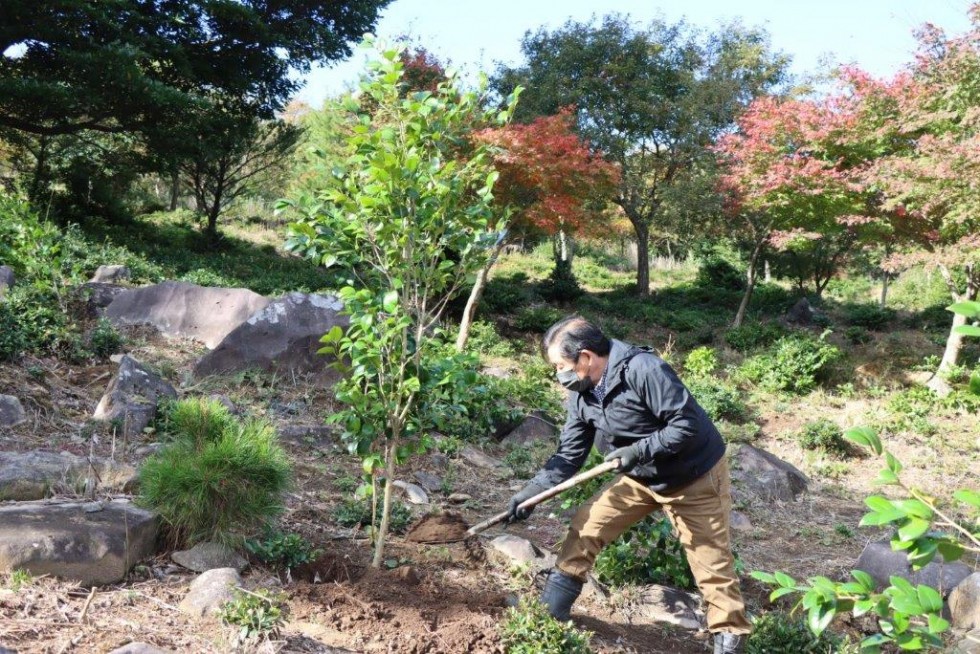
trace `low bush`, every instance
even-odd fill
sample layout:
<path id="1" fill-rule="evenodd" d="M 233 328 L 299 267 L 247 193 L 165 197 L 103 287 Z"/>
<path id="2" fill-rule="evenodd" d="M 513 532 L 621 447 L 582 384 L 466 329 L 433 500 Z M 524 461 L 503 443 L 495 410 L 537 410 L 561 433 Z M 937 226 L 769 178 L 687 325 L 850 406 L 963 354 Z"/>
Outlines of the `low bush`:
<path id="1" fill-rule="evenodd" d="M 511 314 L 516 312 L 527 305 L 530 300 L 528 291 L 526 287 L 527 279 L 525 275 L 515 275 L 508 277 L 495 277 L 488 282 L 484 290 L 478 310 L 480 314 L 488 313 L 495 314 Z"/>
<path id="2" fill-rule="evenodd" d="M 746 421 L 750 416 L 749 408 L 742 399 L 742 395 L 737 388 L 730 384 L 709 376 L 705 377 L 697 377 L 685 381 L 685 384 L 696 401 L 714 421 L 723 420 L 738 423 Z"/>
<path id="3" fill-rule="evenodd" d="M 860 304 L 849 306 L 845 312 L 845 319 L 849 325 L 861 327 L 873 331 L 882 331 L 895 319 L 896 313 L 893 309 L 882 307 L 876 304 Z"/>
<path id="4" fill-rule="evenodd" d="M 745 277 L 737 268 L 721 257 L 713 256 L 704 260 L 699 267 L 695 281 L 696 285 L 711 289 L 741 290 L 745 288 Z"/>
<path id="5" fill-rule="evenodd" d="M 725 334 L 725 340 L 731 348 L 741 352 L 747 352 L 754 349 L 770 345 L 786 334 L 786 329 L 777 323 L 746 323 L 739 327 L 729 329 Z"/>
<path id="6" fill-rule="evenodd" d="M 286 598 L 284 594 L 275 594 L 263 588 L 253 592 L 236 589 L 234 599 L 226 603 L 221 609 L 220 616 L 221 622 L 236 628 L 236 632 L 233 645 L 239 645 L 276 637 L 286 617 L 284 609 Z"/>
<path id="7" fill-rule="evenodd" d="M 497 357 L 512 357 L 517 353 L 513 344 L 498 333 L 493 323 L 481 321 L 475 321 L 471 326 L 466 349 L 486 356 Z"/>
<path id="8" fill-rule="evenodd" d="M 234 419 L 219 402 L 202 399 L 189 399 L 174 403 L 168 425 L 173 440 L 144 463 L 140 470 L 140 503 L 160 514 L 177 544 L 207 540 L 215 540 L 237 544 L 242 538 L 268 527 L 283 510 L 282 497 L 291 480 L 290 466 L 272 425 L 258 420 L 241 421 Z"/>
<path id="9" fill-rule="evenodd" d="M 555 266 L 548 279 L 540 284 L 539 293 L 545 300 L 553 302 L 566 302 L 574 300 L 581 296 L 583 292 L 572 270 L 571 264 L 567 261 L 555 261 Z"/>
<path id="10" fill-rule="evenodd" d="M 830 365 L 839 359 L 841 354 L 837 348 L 824 340 L 823 336 L 816 338 L 806 333 L 798 333 L 785 336 L 776 341 L 770 350 L 756 355 L 745 361 L 740 369 L 742 375 L 769 391 L 782 391 L 799 394 L 804 394 L 814 389 L 820 381 L 826 378 Z"/>
<path id="11" fill-rule="evenodd" d="M 372 525 L 373 510 L 371 501 L 369 497 L 365 499 L 349 498 L 345 499 L 333 509 L 333 517 L 335 522 L 342 527 L 366 527 Z M 392 500 L 389 527 L 391 533 L 404 533 L 410 523 L 412 518 L 410 510 L 402 503 L 396 500 Z M 379 496 L 378 517 L 379 523 L 381 510 Z"/>
<path id="12" fill-rule="evenodd" d="M 6 302 L 0 300 L 0 362 L 13 360 L 18 358 L 23 353 L 27 346 L 27 342 L 19 326 L 16 314 Z"/>
<path id="13" fill-rule="evenodd" d="M 526 597 L 522 598 L 518 606 L 508 608 L 500 625 L 500 631 L 505 653 L 510 654 L 587 654 L 591 652 L 590 643 L 592 633 L 585 631 L 580 631 L 569 623 L 564 625 L 551 617 L 546 608 L 536 598 Z"/>
<path id="14" fill-rule="evenodd" d="M 525 332 L 543 333 L 564 316 L 559 310 L 549 306 L 538 306 L 525 308 L 519 312 L 514 321 L 514 326 L 518 329 Z"/>
<path id="15" fill-rule="evenodd" d="M 681 543 L 675 535 L 670 521 L 664 516 L 658 519 L 648 518 L 635 524 L 615 541 L 602 550 L 595 562 L 595 572 L 600 581 L 615 586 L 651 584 L 664 584 L 693 590 L 696 586 Z"/>
<path id="16" fill-rule="evenodd" d="M 315 561 L 323 552 L 315 548 L 304 538 L 300 535 L 295 533 L 286 533 L 270 530 L 261 539 L 245 539 L 245 548 L 259 560 L 267 564 L 292 569 L 304 564 Z"/>
<path id="17" fill-rule="evenodd" d="M 797 440 L 804 449 L 820 451 L 832 456 L 843 459 L 851 455 L 851 451 L 840 426 L 828 419 L 823 418 L 816 421 L 807 423 L 797 434 Z"/>
<path id="18" fill-rule="evenodd" d="M 760 615 L 754 621 L 754 628 L 747 641 L 745 650 L 747 654 L 769 654 L 780 652 L 799 654 L 825 654 L 839 651 L 842 639 L 829 632 L 824 632 L 818 636 L 813 634 L 803 619 L 791 616 L 781 612 L 775 611 Z"/>
<path id="19" fill-rule="evenodd" d="M 691 351 L 685 360 L 684 366 L 684 370 L 687 376 L 692 377 L 706 377 L 714 373 L 718 366 L 718 362 L 717 355 L 714 349 L 709 347 L 698 347 Z"/>
<path id="20" fill-rule="evenodd" d="M 104 359 L 120 351 L 124 343 L 124 339 L 108 319 L 103 317 L 99 319 L 96 325 L 89 334 L 88 345 L 89 350 L 97 357 Z"/>
<path id="21" fill-rule="evenodd" d="M 867 328 L 860 326 L 850 326 L 844 329 L 844 336 L 849 342 L 855 345 L 865 344 L 871 341 L 872 337 Z"/>

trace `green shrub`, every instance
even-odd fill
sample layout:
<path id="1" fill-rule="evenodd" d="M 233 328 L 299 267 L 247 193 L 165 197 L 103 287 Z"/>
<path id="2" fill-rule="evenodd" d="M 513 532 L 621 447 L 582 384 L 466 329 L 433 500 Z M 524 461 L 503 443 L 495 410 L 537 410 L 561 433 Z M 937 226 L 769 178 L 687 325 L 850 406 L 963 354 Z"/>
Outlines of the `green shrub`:
<path id="1" fill-rule="evenodd" d="M 5 301 L 0 300 L 0 361 L 10 361 L 18 358 L 27 347 L 27 342 L 21 330 L 15 313 Z"/>
<path id="2" fill-rule="evenodd" d="M 372 505 L 370 498 L 364 499 L 346 498 L 334 508 L 333 515 L 334 521 L 339 525 L 347 528 L 372 525 Z M 404 533 L 411 521 L 411 512 L 404 504 L 396 500 L 392 500 L 389 529 L 393 533 Z M 380 521 L 380 504 L 378 510 L 378 517 Z"/>
<path id="3" fill-rule="evenodd" d="M 850 326 L 844 329 L 844 335 L 851 344 L 858 345 L 867 343 L 872 340 L 872 336 L 865 327 L 859 326 Z"/>
<path id="4" fill-rule="evenodd" d="M 549 306 L 538 306 L 522 309 L 516 317 L 514 324 L 516 328 L 522 331 L 529 332 L 543 333 L 562 318 L 563 314 L 558 310 Z"/>
<path id="5" fill-rule="evenodd" d="M 685 373 L 689 376 L 698 377 L 706 377 L 711 375 L 717 369 L 718 365 L 717 355 L 714 349 L 709 347 L 698 347 L 691 351 L 686 358 L 684 366 Z"/>
<path id="6" fill-rule="evenodd" d="M 566 302 L 574 300 L 581 296 L 583 292 L 573 273 L 571 264 L 567 261 L 555 261 L 555 266 L 547 280 L 540 285 L 539 290 L 540 295 L 546 300 L 554 302 Z"/>
<path id="7" fill-rule="evenodd" d="M 494 357 L 512 357 L 517 353 L 513 344 L 498 334 L 493 323 L 481 321 L 475 321 L 471 326 L 466 350 Z"/>
<path id="8" fill-rule="evenodd" d="M 304 538 L 300 535 L 295 533 L 285 533 L 270 530 L 262 539 L 246 539 L 244 544 L 247 550 L 264 563 L 290 569 L 315 561 L 323 552 L 315 548 Z"/>
<path id="9" fill-rule="evenodd" d="M 593 651 L 590 647 L 591 633 L 574 628 L 571 623 L 563 624 L 551 617 L 547 610 L 537 599 L 525 596 L 516 607 L 508 608 L 500 627 L 500 632 L 506 654 L 587 654 Z"/>
<path id="10" fill-rule="evenodd" d="M 769 391 L 784 391 L 799 394 L 807 393 L 826 377 L 830 364 L 839 359 L 842 353 L 834 346 L 826 342 L 823 337 L 817 338 L 805 333 L 797 333 L 780 338 L 769 351 L 756 355 L 745 361 L 740 370 L 745 377 Z"/>
<path id="11" fill-rule="evenodd" d="M 797 434 L 797 440 L 804 449 L 821 451 L 838 458 L 846 458 L 852 453 L 844 437 L 842 428 L 831 420 L 822 418 L 816 421 L 807 423 Z"/>
<path id="12" fill-rule="evenodd" d="M 753 631 L 749 637 L 746 646 L 746 654 L 771 654 L 779 652 L 798 654 L 824 654 L 836 652 L 841 645 L 841 639 L 830 632 L 824 632 L 818 636 L 814 635 L 803 620 L 778 611 L 763 614 L 755 619 Z"/>
<path id="13" fill-rule="evenodd" d="M 732 385 L 712 377 L 706 376 L 686 380 L 685 384 L 696 401 L 714 421 L 725 420 L 736 423 L 746 422 L 750 415 L 749 408 L 742 399 L 742 394 Z"/>
<path id="14" fill-rule="evenodd" d="M 291 476 L 290 466 L 272 425 L 255 419 L 243 422 L 232 419 L 211 400 L 189 399 L 175 403 L 168 426 L 174 440 L 146 461 L 140 469 L 140 504 L 158 512 L 178 543 L 211 540 L 237 543 L 239 539 L 268 526 L 282 511 L 282 496 L 289 484 Z"/>
<path id="15" fill-rule="evenodd" d="M 737 268 L 721 257 L 713 256 L 704 260 L 699 267 L 695 281 L 696 285 L 711 289 L 740 290 L 745 289 L 745 279 L 743 275 Z"/>
<path id="16" fill-rule="evenodd" d="M 162 405 L 158 425 L 159 429 L 172 440 L 177 441 L 191 442 L 199 446 L 219 440 L 225 431 L 235 428 L 236 420 L 224 403 L 208 398 L 198 398 L 191 400 L 169 402 Z"/>
<path id="17" fill-rule="evenodd" d="M 615 541 L 602 550 L 595 562 L 595 572 L 600 581 L 615 586 L 651 584 L 664 584 L 693 590 L 696 586 L 681 543 L 675 535 L 670 521 L 665 517 L 657 519 L 648 518 L 635 524 Z"/>
<path id="18" fill-rule="evenodd" d="M 222 608 L 220 616 L 223 623 L 238 628 L 233 643 L 239 645 L 264 638 L 272 638 L 278 635 L 279 629 L 285 621 L 284 607 L 286 598 L 284 594 L 274 594 L 264 588 L 253 592 L 236 589 L 234 599 L 226 603 Z"/>
<path id="19" fill-rule="evenodd" d="M 880 331 L 885 329 L 895 318 L 896 313 L 893 309 L 882 307 L 876 304 L 861 304 L 848 307 L 845 313 L 846 320 L 849 325 L 861 327 L 873 331 Z"/>
<path id="20" fill-rule="evenodd" d="M 485 286 L 478 310 L 480 314 L 488 313 L 495 314 L 513 314 L 530 302 L 530 294 L 528 286 L 528 279 L 526 274 L 519 272 L 508 276 L 495 277 L 489 280 Z"/>
<path id="21" fill-rule="evenodd" d="M 89 336 L 89 349 L 96 357 L 104 359 L 117 352 L 121 349 L 124 343 L 123 338 L 109 320 L 103 317 L 99 319 Z"/>
<path id="22" fill-rule="evenodd" d="M 935 432 L 935 427 L 930 421 L 930 417 L 934 412 L 939 399 L 935 393 L 926 387 L 914 387 L 899 392 L 892 396 L 888 401 L 886 406 L 889 414 L 888 424 L 891 430 L 898 431 L 908 430 L 927 435 Z"/>
<path id="23" fill-rule="evenodd" d="M 739 327 L 729 329 L 725 334 L 725 339 L 729 346 L 738 351 L 745 352 L 753 349 L 770 345 L 786 334 L 786 330 L 777 323 L 746 323 Z"/>

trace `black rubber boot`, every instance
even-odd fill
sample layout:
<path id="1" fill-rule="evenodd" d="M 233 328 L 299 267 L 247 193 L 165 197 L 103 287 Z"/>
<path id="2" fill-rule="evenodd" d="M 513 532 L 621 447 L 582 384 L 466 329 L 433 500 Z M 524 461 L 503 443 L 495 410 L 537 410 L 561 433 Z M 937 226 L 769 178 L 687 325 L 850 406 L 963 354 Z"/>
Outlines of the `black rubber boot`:
<path id="1" fill-rule="evenodd" d="M 556 619 L 562 622 L 569 621 L 571 607 L 582 591 L 584 583 L 555 569 L 550 574 L 540 598 L 542 603 L 546 606 L 550 614 Z"/>
<path id="2" fill-rule="evenodd" d="M 742 634 L 722 633 L 716 633 L 714 636 L 714 654 L 738 654 L 743 652 L 747 636 Z"/>

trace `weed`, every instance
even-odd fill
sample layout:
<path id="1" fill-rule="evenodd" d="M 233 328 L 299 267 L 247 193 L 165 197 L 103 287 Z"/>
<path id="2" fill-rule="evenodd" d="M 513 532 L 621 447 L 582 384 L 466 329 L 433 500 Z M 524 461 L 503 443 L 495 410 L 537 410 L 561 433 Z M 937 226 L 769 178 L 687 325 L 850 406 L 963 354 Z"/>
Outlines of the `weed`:
<path id="1" fill-rule="evenodd" d="M 347 498 L 335 507 L 333 513 L 334 521 L 339 525 L 345 527 L 370 526 L 372 522 L 372 505 L 370 499 L 365 500 L 361 499 Z M 411 521 L 411 511 L 402 503 L 393 499 L 391 509 L 389 531 L 393 533 L 403 533 Z"/>
<path id="2" fill-rule="evenodd" d="M 239 645 L 265 638 L 271 638 L 277 636 L 285 618 L 284 610 L 285 596 L 281 594 L 274 594 L 265 589 L 260 589 L 254 592 L 237 589 L 235 598 L 223 606 L 219 618 L 226 624 L 237 628 L 234 640 L 236 645 Z"/>
<path id="3" fill-rule="evenodd" d="M 841 644 L 841 639 L 829 632 L 825 632 L 818 636 L 813 635 L 804 621 L 781 612 L 770 612 L 755 618 L 753 631 L 749 637 L 746 646 L 746 654 L 765 654 L 773 652 L 791 652 L 795 654 L 822 654 L 836 651 Z"/>
<path id="4" fill-rule="evenodd" d="M 749 409 L 742 399 L 742 394 L 733 385 L 711 377 L 696 377 L 685 382 L 688 389 L 697 402 L 713 420 L 724 420 L 736 423 L 745 422 L 749 417 Z"/>
<path id="5" fill-rule="evenodd" d="M 245 545 L 246 549 L 264 563 L 291 569 L 316 560 L 323 552 L 314 548 L 307 540 L 297 533 L 284 533 L 276 531 L 270 531 L 261 539 L 245 539 Z"/>
<path id="6" fill-rule="evenodd" d="M 853 538 L 854 532 L 850 527 L 845 524 L 841 523 L 837 523 L 834 527 L 835 533 L 836 533 L 844 538 Z"/>
<path id="7" fill-rule="evenodd" d="M 808 423 L 797 433 L 797 440 L 804 449 L 821 451 L 839 459 L 847 458 L 852 453 L 844 437 L 842 428 L 831 420 L 822 418 L 816 421 Z"/>
<path id="8" fill-rule="evenodd" d="M 564 315 L 558 310 L 549 306 L 538 306 L 536 307 L 529 307 L 521 310 L 515 318 L 514 325 L 517 329 L 526 332 L 544 333 L 550 327 L 561 319 Z"/>
<path id="9" fill-rule="evenodd" d="M 565 624 L 560 623 L 548 614 L 547 609 L 536 599 L 524 596 L 517 607 L 512 607 L 507 610 L 500 628 L 504 649 L 507 654 L 586 654 L 592 651 L 590 647 L 591 633 L 574 628 L 571 623 Z"/>
<path id="10" fill-rule="evenodd" d="M 530 477 L 536 469 L 534 458 L 531 448 L 524 446 L 519 446 L 510 450 L 505 457 L 503 462 L 512 470 L 515 477 L 519 479 L 525 479 Z"/>
<path id="11" fill-rule="evenodd" d="M 696 586 L 682 546 L 674 534 L 672 525 L 666 517 L 655 519 L 649 518 L 635 524 L 615 541 L 602 550 L 595 562 L 595 571 L 600 581 L 616 586 L 655 583 L 692 589 Z"/>
<path id="12" fill-rule="evenodd" d="M 88 346 L 91 352 L 97 357 L 104 359 L 115 353 L 120 351 L 124 343 L 123 338 L 109 320 L 103 317 L 97 323 L 90 333 Z"/>
<path id="13" fill-rule="evenodd" d="M 339 492 L 347 494 L 354 492 L 360 484 L 360 480 L 353 476 L 348 474 L 337 478 L 333 481 L 333 485 Z"/>
<path id="14" fill-rule="evenodd" d="M 33 577 L 29 571 L 22 569 L 14 569 L 10 574 L 8 583 L 10 590 L 17 592 L 23 587 L 30 585 L 33 581 Z"/>
<path id="15" fill-rule="evenodd" d="M 729 346 L 738 351 L 745 352 L 770 345 L 786 334 L 786 330 L 777 323 L 748 323 L 738 327 L 729 329 L 725 334 L 725 339 Z"/>
<path id="16" fill-rule="evenodd" d="M 688 355 L 685 361 L 684 368 L 685 373 L 690 376 L 701 377 L 706 377 L 714 373 L 718 366 L 718 362 L 717 355 L 714 349 L 709 347 L 698 347 L 691 351 Z"/>

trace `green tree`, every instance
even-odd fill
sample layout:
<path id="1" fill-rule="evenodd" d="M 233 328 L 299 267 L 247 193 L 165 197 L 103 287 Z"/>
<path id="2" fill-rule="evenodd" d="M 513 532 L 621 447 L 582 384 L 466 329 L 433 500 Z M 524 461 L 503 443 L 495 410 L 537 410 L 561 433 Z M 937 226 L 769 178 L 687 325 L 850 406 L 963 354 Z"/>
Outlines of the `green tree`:
<path id="1" fill-rule="evenodd" d="M 399 83 L 405 72 L 399 49 L 379 47 L 381 57 L 371 63 L 371 73 L 361 84 L 360 94 L 371 102 L 348 98 L 347 107 L 357 119 L 349 139 L 350 156 L 336 168 L 330 186 L 317 193 L 304 193 L 286 204 L 300 215 L 287 246 L 327 266 L 340 262 L 353 268 L 360 284 L 342 289 L 341 296 L 352 319 L 346 335 L 338 328 L 324 336 L 325 345 L 350 363 L 347 376 L 336 385 L 337 396 L 347 408 L 335 417 L 352 452 L 362 456 L 365 472 L 385 478 L 381 523 L 376 536 L 373 566 L 381 565 L 388 528 L 396 466 L 425 445 L 419 406 L 420 392 L 438 393 L 441 385 L 456 383 L 458 371 L 433 365 L 422 356 L 438 342 L 437 326 L 451 297 L 462 288 L 469 274 L 483 266 L 496 236 L 489 226 L 498 224 L 492 204 L 492 189 L 497 177 L 485 146 L 469 142 L 472 124 L 507 123 L 517 96 L 495 117 L 483 112 L 480 94 L 461 90 L 455 77 L 439 84 L 437 90 L 405 94 Z"/>
<path id="2" fill-rule="evenodd" d="M 520 85 L 528 90 L 514 119 L 525 123 L 541 115 L 554 115 L 564 106 L 576 106 L 578 131 L 610 161 L 619 165 L 622 177 L 612 200 L 620 206 L 635 230 L 638 250 L 637 290 L 640 295 L 649 294 L 649 244 L 651 233 L 664 220 L 665 192 L 684 178 L 701 170 L 709 145 L 720 133 L 729 128 L 738 112 L 756 96 L 784 82 L 788 58 L 771 52 L 766 33 L 731 24 L 702 39 L 684 23 L 671 25 L 661 21 L 639 29 L 626 17 L 610 14 L 600 24 L 569 22 L 554 32 L 542 29 L 525 35 L 521 47 L 527 62 L 523 66 L 498 68 L 493 87 L 504 95 Z"/>

